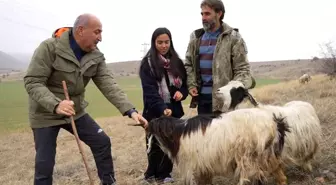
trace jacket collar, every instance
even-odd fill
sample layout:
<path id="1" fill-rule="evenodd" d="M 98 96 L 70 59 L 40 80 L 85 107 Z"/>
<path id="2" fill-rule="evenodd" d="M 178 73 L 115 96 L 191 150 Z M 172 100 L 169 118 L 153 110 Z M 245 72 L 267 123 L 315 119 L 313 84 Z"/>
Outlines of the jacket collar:
<path id="1" fill-rule="evenodd" d="M 99 49 L 95 49 L 95 50 L 88 53 L 82 58 L 81 62 L 78 61 L 70 45 L 70 39 L 69 35 L 72 30 L 73 29 L 70 29 L 62 33 L 62 35 L 60 36 L 56 45 L 56 54 L 57 54 L 62 57 L 71 61 L 77 65 L 78 67 L 85 65 L 85 63 L 97 58 L 103 57 L 103 53 L 100 52 Z"/>
<path id="2" fill-rule="evenodd" d="M 220 36 L 222 36 L 230 33 L 235 29 L 231 27 L 227 24 L 223 22 L 220 28 Z M 200 38 L 205 32 L 206 31 L 202 28 L 195 30 L 195 32 L 196 38 Z"/>
<path id="3" fill-rule="evenodd" d="M 80 57 L 81 58 L 87 54 L 87 52 L 82 49 L 81 48 L 76 41 L 72 33 L 73 32 L 69 32 L 70 47 L 71 47 L 77 59 Z"/>

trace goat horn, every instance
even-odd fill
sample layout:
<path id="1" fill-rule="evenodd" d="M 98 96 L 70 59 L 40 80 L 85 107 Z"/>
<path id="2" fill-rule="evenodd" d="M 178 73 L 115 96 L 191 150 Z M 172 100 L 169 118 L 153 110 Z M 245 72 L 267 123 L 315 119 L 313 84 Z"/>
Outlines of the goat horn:
<path id="1" fill-rule="evenodd" d="M 257 102 L 249 92 L 246 92 L 247 95 L 249 99 L 254 106 L 258 106 L 258 103 Z"/>

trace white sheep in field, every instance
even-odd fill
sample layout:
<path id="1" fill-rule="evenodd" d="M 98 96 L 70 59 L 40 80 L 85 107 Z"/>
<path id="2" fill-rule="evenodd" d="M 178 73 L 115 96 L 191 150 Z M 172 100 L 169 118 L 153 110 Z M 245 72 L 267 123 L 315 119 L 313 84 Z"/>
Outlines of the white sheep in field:
<path id="1" fill-rule="evenodd" d="M 266 111 L 253 108 L 235 111 L 215 117 L 197 116 L 185 120 L 172 117 L 160 117 L 149 122 L 147 132 L 157 139 L 162 149 L 177 166 L 178 171 L 182 178 L 182 184 L 187 185 L 200 185 L 211 184 L 213 176 L 223 176 L 239 178 L 239 185 L 243 185 L 246 181 L 258 181 L 259 185 L 263 183 L 269 175 L 274 175 L 278 185 L 285 185 L 287 179 L 283 171 L 281 160 L 279 160 L 288 128 L 282 116 L 273 114 Z"/>
<path id="2" fill-rule="evenodd" d="M 223 112 L 229 112 L 233 110 L 236 110 L 244 106 L 243 102 L 248 102 L 250 106 L 266 110 L 275 113 L 280 113 L 285 116 L 291 132 L 287 134 L 283 153 L 282 157 L 286 166 L 297 165 L 305 170 L 312 171 L 312 165 L 311 163 L 319 151 L 319 145 L 322 139 L 322 131 L 320 121 L 314 108 L 310 103 L 302 101 L 291 101 L 282 106 L 270 105 L 265 105 L 257 102 L 243 85 L 240 81 L 231 81 L 225 86 L 218 89 L 216 95 L 224 101 Z M 244 101 L 246 97 L 248 101 Z"/>
<path id="3" fill-rule="evenodd" d="M 312 79 L 310 75 L 309 74 L 306 74 L 302 75 L 299 79 L 299 83 L 303 84 L 307 83 Z"/>

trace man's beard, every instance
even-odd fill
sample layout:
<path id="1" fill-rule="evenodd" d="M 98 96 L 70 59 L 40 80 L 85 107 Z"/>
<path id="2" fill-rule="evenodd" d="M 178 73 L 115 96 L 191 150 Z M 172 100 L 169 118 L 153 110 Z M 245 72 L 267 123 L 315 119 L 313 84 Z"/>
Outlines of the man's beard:
<path id="1" fill-rule="evenodd" d="M 210 22 L 204 21 L 202 22 L 204 30 L 208 32 L 209 31 L 210 31 L 214 28 L 216 24 L 215 20 L 211 20 Z"/>

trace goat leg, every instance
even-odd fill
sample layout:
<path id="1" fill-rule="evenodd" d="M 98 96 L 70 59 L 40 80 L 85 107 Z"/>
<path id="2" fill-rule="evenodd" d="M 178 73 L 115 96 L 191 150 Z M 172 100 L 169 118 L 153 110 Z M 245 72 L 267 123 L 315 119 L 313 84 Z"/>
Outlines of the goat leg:
<path id="1" fill-rule="evenodd" d="M 274 170 L 274 174 L 277 184 L 278 185 L 287 185 L 287 178 L 285 174 L 283 169 L 283 165 L 281 163 L 275 171 Z"/>

